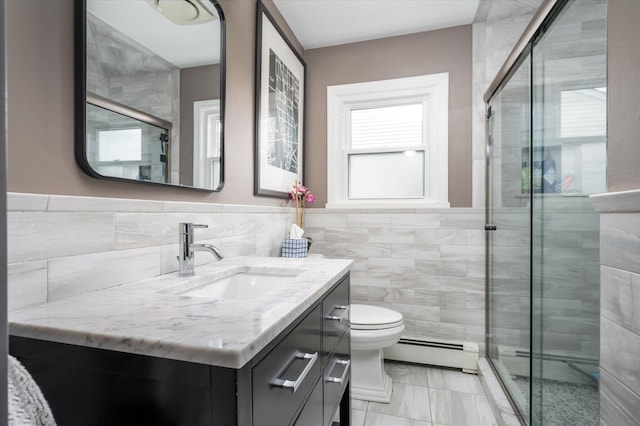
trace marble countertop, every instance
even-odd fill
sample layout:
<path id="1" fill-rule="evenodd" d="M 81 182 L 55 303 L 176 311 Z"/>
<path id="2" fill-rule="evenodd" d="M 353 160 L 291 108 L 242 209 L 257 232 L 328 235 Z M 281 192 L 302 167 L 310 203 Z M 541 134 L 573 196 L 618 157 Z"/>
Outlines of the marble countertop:
<path id="1" fill-rule="evenodd" d="M 196 279 L 202 280 L 208 274 L 224 274 L 227 269 L 240 266 L 249 266 L 253 268 L 295 268 L 303 270 L 299 275 L 254 299 L 219 299 L 172 294 L 173 289 L 183 288 L 195 277 L 180 278 L 173 273 L 60 300 L 9 313 L 9 333 L 13 335 L 84 346 L 240 369 L 343 276 L 350 268 L 352 261 L 311 257 L 298 259 L 269 257 L 238 257 L 196 268 Z"/>

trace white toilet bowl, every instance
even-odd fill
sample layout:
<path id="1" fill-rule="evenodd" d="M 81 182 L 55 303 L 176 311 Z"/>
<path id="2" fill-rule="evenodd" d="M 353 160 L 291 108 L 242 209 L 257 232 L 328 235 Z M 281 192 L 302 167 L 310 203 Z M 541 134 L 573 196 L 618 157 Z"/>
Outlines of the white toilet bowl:
<path id="1" fill-rule="evenodd" d="M 351 396 L 356 399 L 386 403 L 390 402 L 392 387 L 391 379 L 384 370 L 383 357 L 383 348 L 391 346 L 397 343 L 404 329 L 402 314 L 392 310 L 375 306 L 352 304 L 350 317 L 351 325 Z"/>

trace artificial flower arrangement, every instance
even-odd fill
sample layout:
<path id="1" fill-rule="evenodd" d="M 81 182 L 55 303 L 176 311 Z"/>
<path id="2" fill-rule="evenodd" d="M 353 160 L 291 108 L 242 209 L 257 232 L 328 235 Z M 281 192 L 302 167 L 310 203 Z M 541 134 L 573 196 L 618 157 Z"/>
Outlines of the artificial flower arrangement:
<path id="1" fill-rule="evenodd" d="M 296 205 L 296 223 L 299 227 L 304 229 L 304 219 L 305 209 L 307 204 L 312 204 L 316 202 L 316 198 L 309 189 L 296 180 L 293 186 L 293 190 L 289 192 L 290 198 Z"/>

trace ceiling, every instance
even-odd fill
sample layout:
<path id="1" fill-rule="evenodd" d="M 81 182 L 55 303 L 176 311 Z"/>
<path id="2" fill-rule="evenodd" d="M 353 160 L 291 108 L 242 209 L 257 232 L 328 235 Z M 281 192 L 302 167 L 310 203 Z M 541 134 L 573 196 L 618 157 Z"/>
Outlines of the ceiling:
<path id="1" fill-rule="evenodd" d="M 473 22 L 480 0 L 274 0 L 275 4 L 293 31 L 305 50 L 367 40 L 426 31 L 468 24 Z"/>
<path id="2" fill-rule="evenodd" d="M 218 19 L 199 25 L 176 25 L 156 11 L 148 1 L 140 0 L 136 1 L 128 0 L 88 0 L 87 5 L 87 11 L 128 37 L 176 66 L 182 68 L 219 63 L 220 59 L 220 24 Z M 216 11 L 211 11 L 217 15 Z"/>
<path id="3" fill-rule="evenodd" d="M 476 20 L 483 21 L 517 15 L 521 12 L 532 13 L 542 0 L 273 0 L 275 4 L 305 49 L 317 48 L 470 24 Z M 148 0 L 89 0 L 88 10 L 139 43 L 180 67 L 192 66 L 218 62 L 218 51 L 211 52 L 211 46 L 216 45 L 219 29 L 217 21 L 211 26 L 176 26 L 153 10 Z"/>

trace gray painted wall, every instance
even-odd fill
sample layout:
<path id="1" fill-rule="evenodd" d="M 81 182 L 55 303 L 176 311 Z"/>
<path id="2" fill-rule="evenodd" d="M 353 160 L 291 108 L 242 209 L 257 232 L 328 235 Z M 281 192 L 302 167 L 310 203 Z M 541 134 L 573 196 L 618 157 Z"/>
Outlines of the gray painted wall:
<path id="1" fill-rule="evenodd" d="M 620 191 L 640 188 L 640 103 L 638 99 L 640 92 L 640 52 L 637 44 L 640 39 L 640 2 L 629 0 L 609 0 L 607 8 L 608 18 L 608 163 L 608 191 Z"/>
<path id="2" fill-rule="evenodd" d="M 74 139 L 73 98 L 73 0 L 52 0 L 48 1 L 12 1 L 7 3 L 7 84 L 10 107 L 8 111 L 8 152 L 9 162 L 7 187 L 10 191 L 19 192 L 60 194 L 244 204 L 286 205 L 289 201 L 253 196 L 254 109 L 255 27 L 256 1 L 220 0 L 227 24 L 227 91 L 225 136 L 226 140 L 226 184 L 223 192 L 217 193 L 117 182 L 100 181 L 85 175 L 75 163 L 73 151 Z M 303 51 L 271 1 L 267 0 L 266 5 L 297 48 Z"/>
<path id="3" fill-rule="evenodd" d="M 317 49 L 308 50 L 304 53 L 307 64 L 307 97 L 312 101 L 307 103 L 306 120 L 306 172 L 306 184 L 312 189 L 318 200 L 317 206 L 323 206 L 327 198 L 327 149 L 326 86 L 414 76 L 434 73 L 449 72 L 449 200 L 452 207 L 471 207 L 471 130 L 472 34 L 471 25 Z"/>
<path id="4" fill-rule="evenodd" d="M 286 205 L 288 201 L 253 196 L 255 25 L 255 1 L 220 0 L 227 23 L 227 92 L 225 133 L 226 143 L 226 168 L 225 187 L 221 193 L 213 193 L 147 186 L 131 183 L 97 181 L 83 174 L 73 160 L 73 35 L 72 0 L 53 0 L 48 2 L 16 1 L 8 3 L 8 94 L 12 106 L 9 112 L 9 159 L 8 190 L 18 192 L 43 193 L 227 203 Z M 450 71 L 450 200 L 453 207 L 471 207 L 471 26 L 455 28 L 305 52 L 308 73 L 306 149 L 306 181 L 319 197 L 318 207 L 323 206 L 326 197 L 326 85 Z M 271 1 L 266 1 L 267 6 L 298 49 L 303 51 Z"/>

